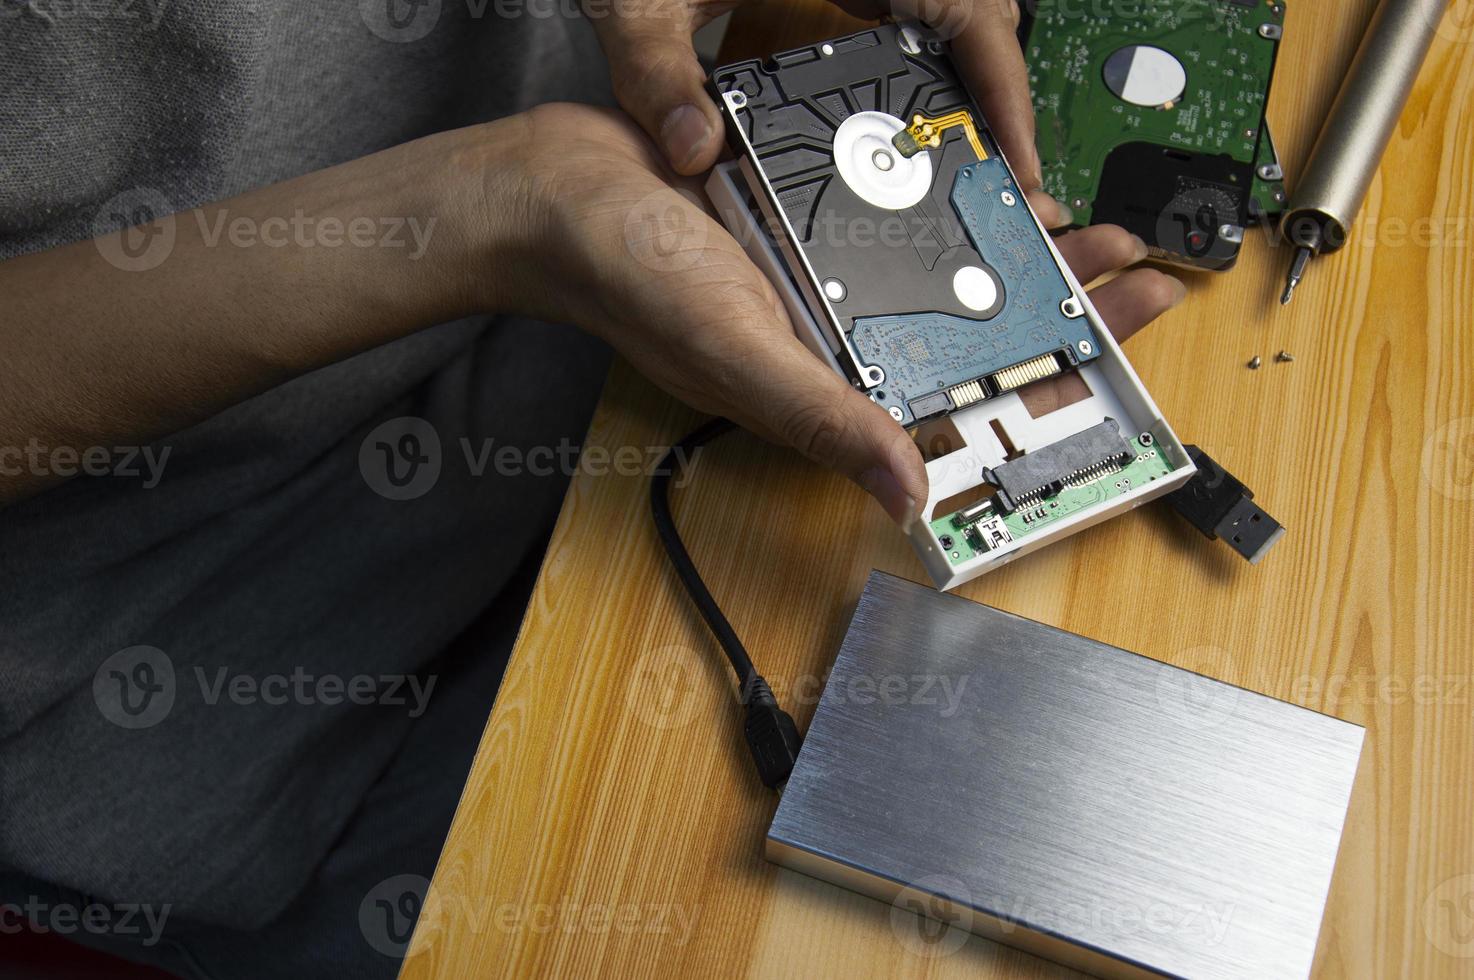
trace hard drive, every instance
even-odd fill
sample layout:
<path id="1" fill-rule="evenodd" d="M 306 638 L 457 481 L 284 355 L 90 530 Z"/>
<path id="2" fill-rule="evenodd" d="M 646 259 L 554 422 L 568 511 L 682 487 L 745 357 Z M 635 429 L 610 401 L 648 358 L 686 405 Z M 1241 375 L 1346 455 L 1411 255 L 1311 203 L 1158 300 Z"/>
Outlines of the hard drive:
<path id="1" fill-rule="evenodd" d="M 1185 267 L 1223 271 L 1235 264 L 1247 229 L 1257 224 L 1269 229 L 1285 203 L 1284 177 L 1264 113 L 1286 13 L 1283 0 L 1144 0 L 1085 9 L 1061 0 L 1028 3 L 1020 32 L 1032 88 L 1045 190 L 1071 206 L 1077 224 L 1115 223 L 1141 236 L 1155 259 Z"/>
<path id="2" fill-rule="evenodd" d="M 710 79 L 736 159 L 715 169 L 707 191 L 733 233 L 779 288 L 797 331 L 813 351 L 912 432 L 927 459 L 932 495 L 911 536 L 938 586 L 950 586 L 1177 486 L 1194 468 L 1031 209 L 976 104 L 958 78 L 943 42 L 918 25 L 892 24 L 719 69 Z M 1036 418 L 1018 394 L 1023 388 L 1052 379 L 1065 383 L 1068 404 Z"/>
<path id="3" fill-rule="evenodd" d="M 835 351 L 847 374 L 904 425 L 923 420 L 1091 360 L 1099 355 L 1100 341 L 1073 286 L 1060 269 L 994 141 L 938 43 L 913 29 L 891 26 L 719 70 L 714 77 L 737 143 L 754 166 L 806 273 L 801 286 L 833 336 Z"/>

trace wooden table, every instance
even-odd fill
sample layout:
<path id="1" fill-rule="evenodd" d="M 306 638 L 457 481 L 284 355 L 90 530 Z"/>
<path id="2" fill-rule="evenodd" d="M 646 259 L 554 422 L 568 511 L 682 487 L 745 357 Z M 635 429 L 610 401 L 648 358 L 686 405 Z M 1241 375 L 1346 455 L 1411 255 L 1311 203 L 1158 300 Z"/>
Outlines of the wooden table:
<path id="1" fill-rule="evenodd" d="M 1106 523 L 961 588 L 962 595 L 1365 725 L 1368 735 L 1320 941 L 1317 966 L 1326 976 L 1474 975 L 1474 346 L 1474 11 L 1462 0 L 1437 41 L 1372 188 L 1352 245 L 1315 265 L 1289 308 L 1276 305 L 1288 250 L 1252 233 L 1233 272 L 1190 276 L 1191 298 L 1129 344 L 1126 351 L 1178 434 L 1202 444 L 1248 482 L 1289 532 L 1261 566 L 1252 567 L 1156 506 Z M 932 957 L 887 906 L 765 863 L 760 850 L 777 799 L 758 785 L 746 759 L 728 669 L 668 567 L 649 520 L 645 478 L 581 474 L 574 480 L 404 967 L 406 978 L 502 975 L 912 975 L 984 977 L 1067 973 L 1064 969 L 975 937 L 950 956 Z M 695 558 L 763 671 L 804 728 L 865 577 L 873 566 L 922 582 L 925 573 L 881 510 L 845 481 L 742 433 L 709 447 L 675 507 Z M 1291 2 L 1270 113 L 1288 175 L 1298 174 L 1374 0 Z M 621 365 L 613 369 L 587 447 L 663 447 L 693 426 L 695 415 Z M 738 14 L 724 55 L 744 58 L 839 33 L 854 24 L 818 0 L 766 0 Z"/>

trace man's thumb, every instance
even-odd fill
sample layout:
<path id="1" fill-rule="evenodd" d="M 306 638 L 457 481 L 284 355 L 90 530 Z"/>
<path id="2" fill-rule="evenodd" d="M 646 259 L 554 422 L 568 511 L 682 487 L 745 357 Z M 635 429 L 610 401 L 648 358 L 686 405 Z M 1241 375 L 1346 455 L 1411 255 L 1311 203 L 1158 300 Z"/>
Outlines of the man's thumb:
<path id="1" fill-rule="evenodd" d="M 920 454 L 909 437 L 888 417 L 882 420 L 865 418 L 866 429 L 861 452 L 869 464 L 852 473 L 855 482 L 878 501 L 892 519 L 906 531 L 925 505 L 927 493 L 927 477 Z"/>
<path id="2" fill-rule="evenodd" d="M 878 501 L 894 521 L 908 529 L 927 499 L 927 476 L 921 455 L 909 435 L 883 410 L 813 360 L 807 351 L 800 350 L 795 357 L 811 359 L 788 361 L 794 380 L 802 383 L 788 388 L 796 397 L 772 399 L 759 407 L 758 428 L 767 430 L 779 441 L 789 444 L 814 461 L 850 477 Z"/>
<path id="3" fill-rule="evenodd" d="M 616 98 L 624 110 L 635 119 L 660 148 L 671 167 L 681 175 L 699 174 L 714 164 L 722 146 L 722 124 L 716 108 L 704 88 L 705 74 L 694 52 L 685 18 L 667 6 L 647 17 L 610 15 L 597 23 L 599 36 L 610 65 Z"/>

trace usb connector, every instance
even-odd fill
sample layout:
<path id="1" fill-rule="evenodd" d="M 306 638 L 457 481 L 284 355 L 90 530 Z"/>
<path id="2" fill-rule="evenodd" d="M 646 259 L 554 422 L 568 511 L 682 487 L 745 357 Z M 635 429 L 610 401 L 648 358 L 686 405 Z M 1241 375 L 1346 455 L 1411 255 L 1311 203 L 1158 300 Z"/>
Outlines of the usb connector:
<path id="1" fill-rule="evenodd" d="M 755 674 L 744 686 L 746 713 L 744 724 L 744 736 L 761 780 L 768 788 L 780 790 L 787 781 L 795 765 L 801 742 L 794 720 L 778 704 L 765 680 Z"/>
<path id="2" fill-rule="evenodd" d="M 1186 444 L 1186 449 L 1198 471 L 1189 482 L 1166 497 L 1175 511 L 1210 539 L 1220 538 L 1252 564 L 1257 564 L 1284 533 L 1284 527 L 1253 502 L 1253 492 L 1198 447 Z"/>

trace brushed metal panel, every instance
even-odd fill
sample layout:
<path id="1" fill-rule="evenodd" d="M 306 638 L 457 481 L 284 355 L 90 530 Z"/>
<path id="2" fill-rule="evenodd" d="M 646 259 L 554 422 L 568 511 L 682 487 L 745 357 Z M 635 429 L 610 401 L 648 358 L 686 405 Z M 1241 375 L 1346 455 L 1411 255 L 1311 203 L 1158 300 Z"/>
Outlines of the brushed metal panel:
<path id="1" fill-rule="evenodd" d="M 943 916 L 974 931 L 1084 969 L 1111 975 L 1163 974 L 1200 977 L 1306 976 L 1309 972 L 1363 737 L 1361 727 L 874 571 L 868 581 L 768 834 L 768 856 L 777 862 L 889 901 L 908 888 L 939 899 Z"/>

